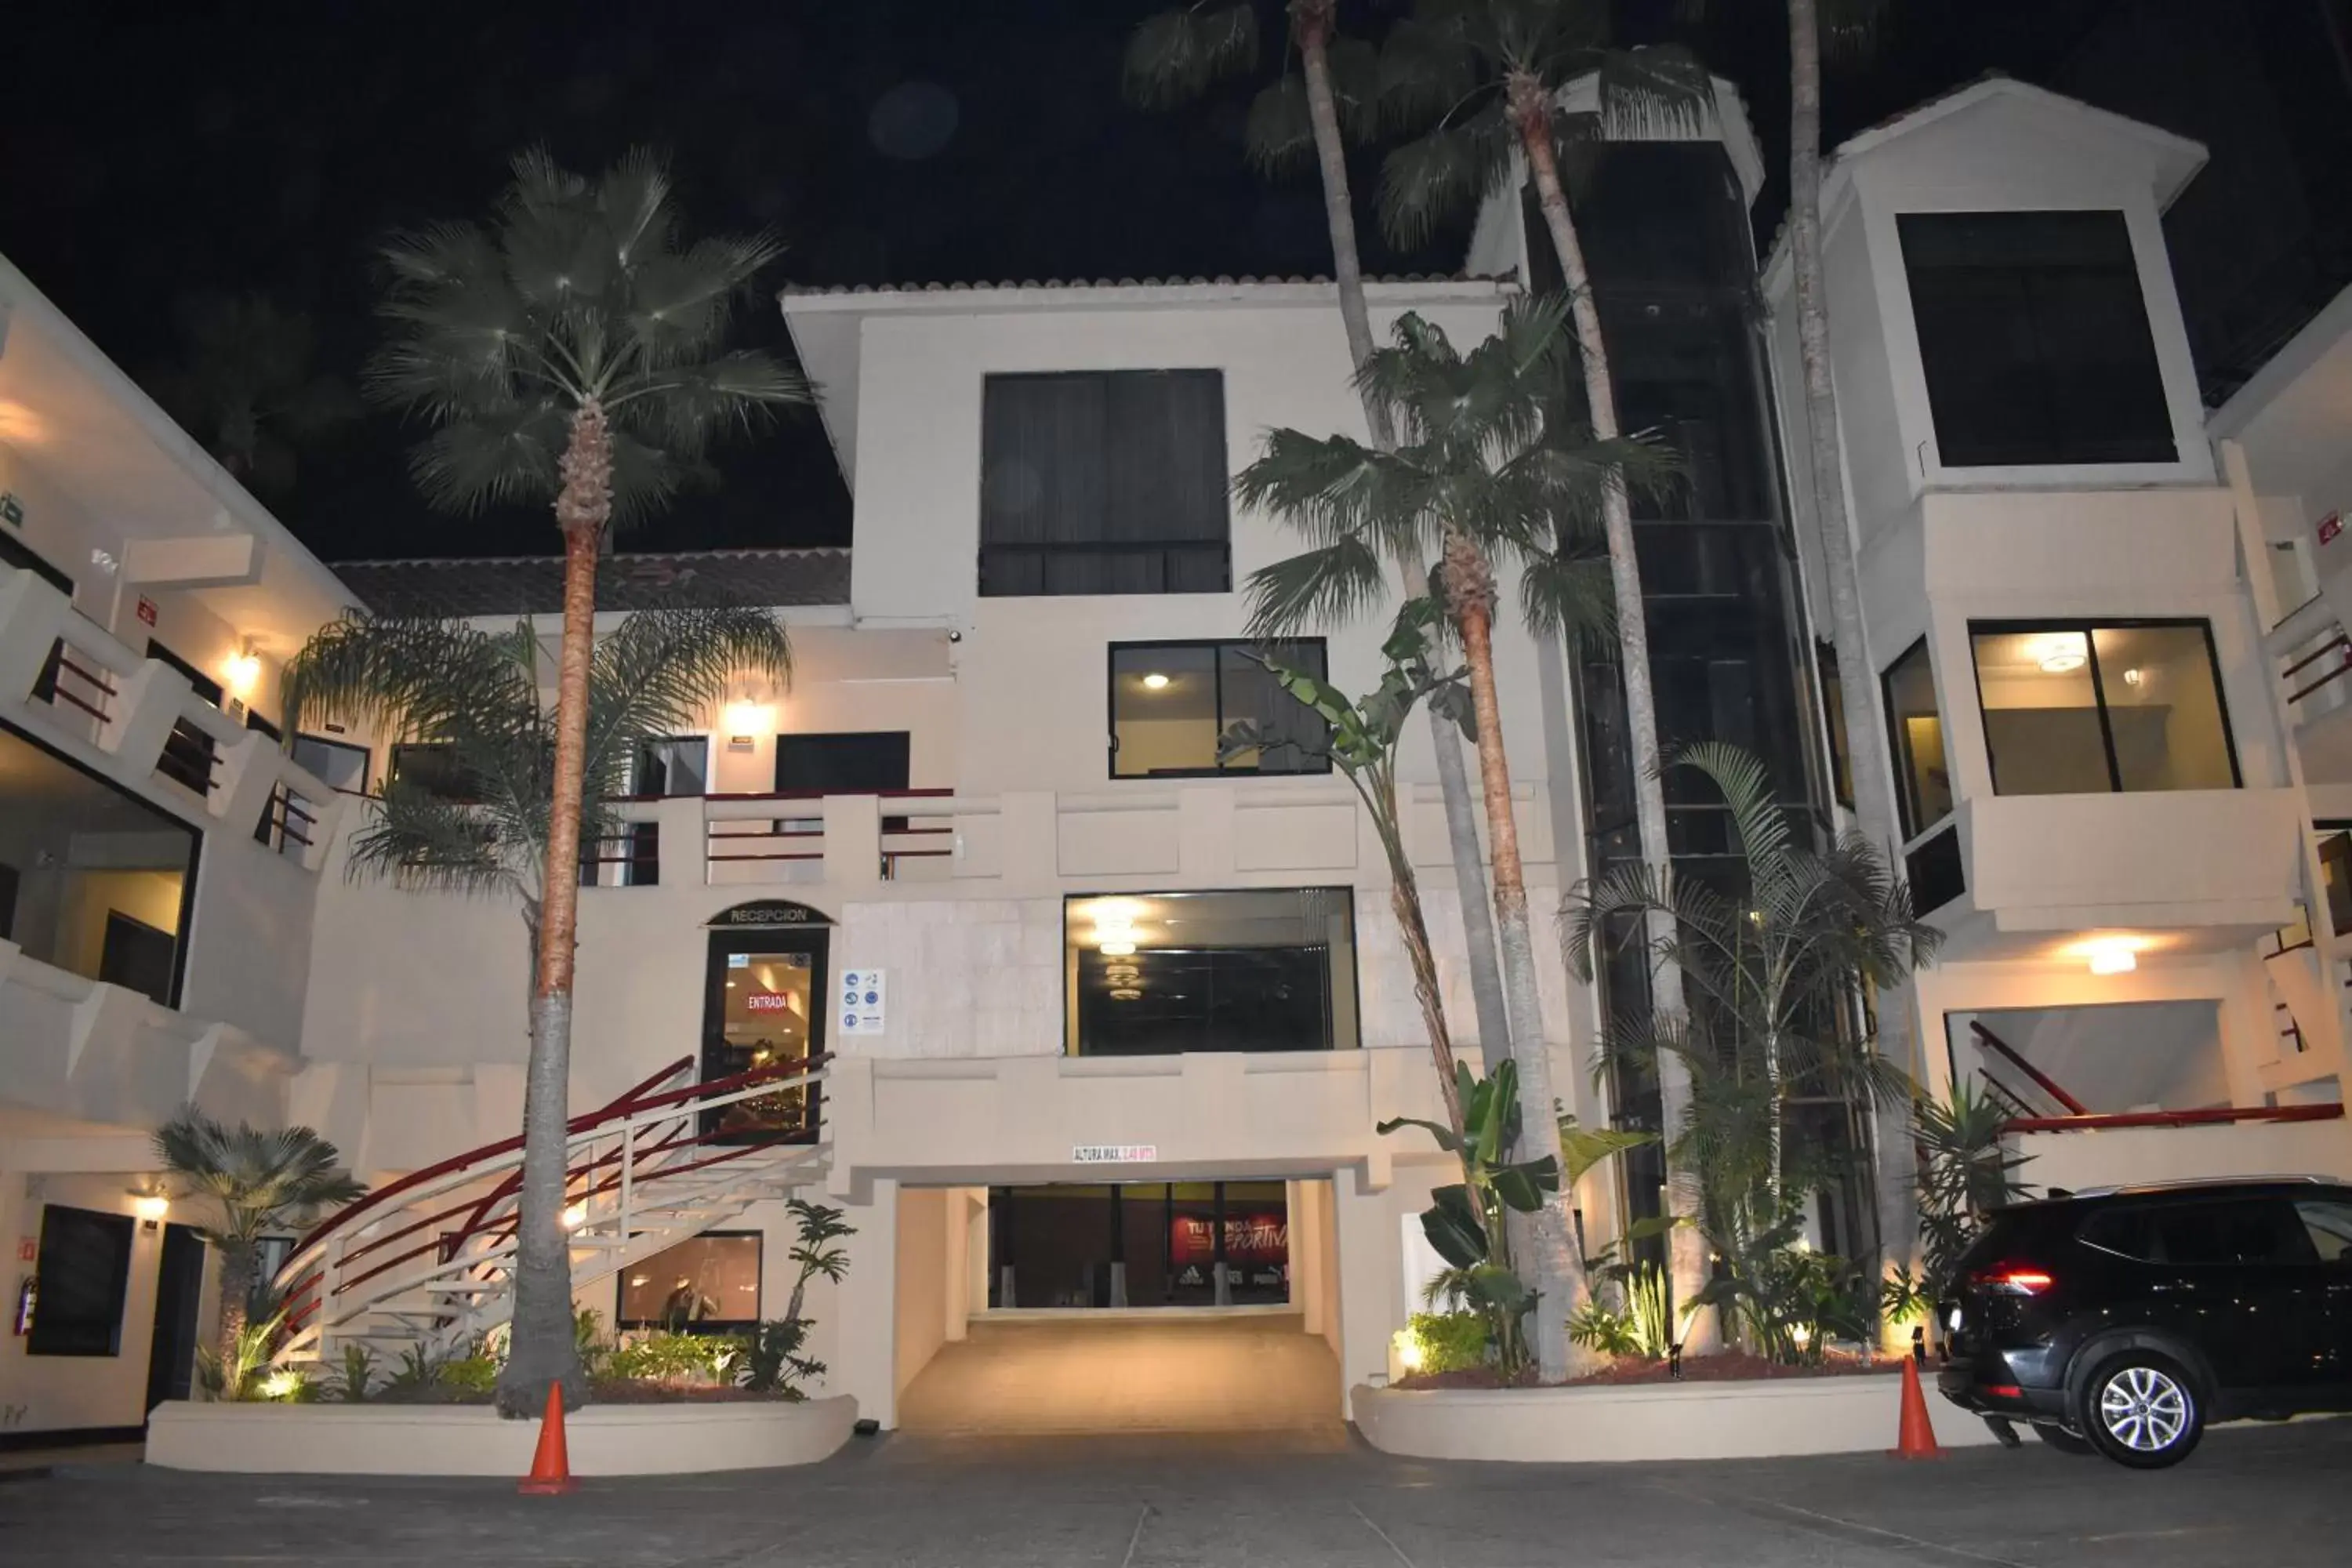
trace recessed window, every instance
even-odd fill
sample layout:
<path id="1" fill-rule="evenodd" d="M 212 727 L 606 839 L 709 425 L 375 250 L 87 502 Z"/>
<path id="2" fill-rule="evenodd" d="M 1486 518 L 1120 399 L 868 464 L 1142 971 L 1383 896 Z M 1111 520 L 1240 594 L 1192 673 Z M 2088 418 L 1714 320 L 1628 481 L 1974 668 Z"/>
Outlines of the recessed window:
<path id="1" fill-rule="evenodd" d="M 1843 703 L 1842 673 L 1833 644 L 1818 638 L 1814 644 L 1825 732 L 1828 742 L 1832 791 L 1837 804 L 1852 808 L 1854 805 L 1850 742 L 1848 737 Z"/>
<path id="2" fill-rule="evenodd" d="M 1972 623 L 1971 642 L 1995 794 L 2011 795 L 2235 788 L 2240 781 L 2219 688 L 2219 673 L 2209 628 L 2204 622 L 2021 624 Z"/>
<path id="3" fill-rule="evenodd" d="M 983 596 L 1223 593 L 1231 588 L 1227 459 L 1222 373 L 1209 369 L 990 375 L 984 380 L 980 590 Z"/>
<path id="4" fill-rule="evenodd" d="M 675 1331 L 748 1327 L 761 1320 L 762 1237 L 758 1233 L 711 1232 L 685 1241 L 622 1271 L 615 1323 L 622 1329 L 661 1329 Z"/>
<path id="5" fill-rule="evenodd" d="M 28 1355 L 110 1357 L 120 1354 L 123 1314 L 129 1278 L 134 1221 L 131 1215 L 99 1212 L 51 1204 L 43 1208 L 36 1275 L 37 1298 L 25 1351 Z"/>
<path id="6" fill-rule="evenodd" d="M 1127 1056 L 1207 1052 L 1321 1050 L 1351 1047 L 1357 1043 L 1352 895 L 1346 888 L 1085 895 L 1066 900 L 1066 939 L 1072 989 L 1068 1045 L 1071 1054 Z"/>
<path id="7" fill-rule="evenodd" d="M 1897 221 L 1940 458 L 1946 468 L 2174 462 L 2178 452 L 2128 229 L 2120 211 L 1902 214 Z"/>
<path id="8" fill-rule="evenodd" d="M 1889 668 L 1883 679 L 1897 787 L 1897 802 L 1906 842 L 1951 813 L 1953 802 L 1950 773 L 1927 641 L 1922 637 Z"/>
<path id="9" fill-rule="evenodd" d="M 1328 773 L 1328 728 L 1316 713 L 1284 689 L 1269 666 L 1302 671 L 1321 680 L 1327 673 L 1325 643 L 1320 638 L 1268 644 L 1232 641 L 1113 644 L 1109 648 L 1110 773 L 1114 778 Z M 1245 739 L 1255 742 L 1236 749 L 1231 742 Z"/>

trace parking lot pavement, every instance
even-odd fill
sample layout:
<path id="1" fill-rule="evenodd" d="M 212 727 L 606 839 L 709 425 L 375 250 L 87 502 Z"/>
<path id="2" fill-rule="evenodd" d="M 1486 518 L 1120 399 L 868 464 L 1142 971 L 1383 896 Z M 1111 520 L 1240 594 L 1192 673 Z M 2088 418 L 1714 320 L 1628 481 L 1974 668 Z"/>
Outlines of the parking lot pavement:
<path id="1" fill-rule="evenodd" d="M 982 1568 L 1201 1568 L 1218 1564 L 1359 1568 L 1532 1568 L 1538 1564 L 1880 1568 L 1884 1565 L 2175 1568 L 2242 1563 L 2290 1568 L 2352 1561 L 2352 1420 L 2217 1431 L 2184 1467 L 2147 1475 L 2042 1448 L 1968 1450 L 1932 1463 L 1902 1464 L 1874 1455 L 1787 1461 L 1576 1468 L 1454 1465 L 1401 1459 L 1286 1434 L 1135 1438 L 868 1441 L 810 1469 L 586 1483 L 569 1499 L 520 1499 L 507 1483 L 188 1476 L 124 1465 L 64 1465 L 50 1478 L 0 1486 L 0 1561 L 77 1568 L 298 1563 L 400 1568 L 592 1564 L 614 1568 L 957 1565 Z"/>

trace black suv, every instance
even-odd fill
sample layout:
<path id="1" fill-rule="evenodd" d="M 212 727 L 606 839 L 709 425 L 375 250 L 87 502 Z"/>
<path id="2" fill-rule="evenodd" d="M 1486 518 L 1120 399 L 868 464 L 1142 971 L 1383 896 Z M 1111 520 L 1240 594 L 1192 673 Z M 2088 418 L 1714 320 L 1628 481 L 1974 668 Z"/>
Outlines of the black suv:
<path id="1" fill-rule="evenodd" d="M 1942 1394 L 1957 1405 L 1988 1418 L 2006 1438 L 2009 1423 L 2031 1423 L 2042 1441 L 2071 1453 L 2098 1452 L 2128 1467 L 2157 1468 L 2187 1458 L 2208 1421 L 2352 1409 L 2352 1185 L 2307 1178 L 2177 1184 L 2060 1194 L 1999 1211 L 1959 1262 L 1954 1297 L 1938 1305 Z"/>

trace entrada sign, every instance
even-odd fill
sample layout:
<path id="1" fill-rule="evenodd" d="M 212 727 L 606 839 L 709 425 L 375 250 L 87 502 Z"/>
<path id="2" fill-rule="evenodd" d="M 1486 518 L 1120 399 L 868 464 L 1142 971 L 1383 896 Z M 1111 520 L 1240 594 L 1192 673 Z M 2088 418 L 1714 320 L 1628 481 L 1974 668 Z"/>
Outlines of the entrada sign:
<path id="1" fill-rule="evenodd" d="M 740 928 L 822 926 L 833 923 L 828 916 L 821 911 L 791 900 L 763 900 L 737 905 L 719 912 L 708 924 L 709 928 Z"/>

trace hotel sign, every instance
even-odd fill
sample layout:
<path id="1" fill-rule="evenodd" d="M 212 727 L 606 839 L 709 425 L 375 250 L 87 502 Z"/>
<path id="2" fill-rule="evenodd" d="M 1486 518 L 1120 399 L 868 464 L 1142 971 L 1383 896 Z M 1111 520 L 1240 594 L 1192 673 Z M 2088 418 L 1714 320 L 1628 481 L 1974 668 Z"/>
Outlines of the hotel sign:
<path id="1" fill-rule="evenodd" d="M 1137 1144 L 1133 1145 L 1076 1145 L 1073 1152 L 1073 1163 L 1082 1164 L 1107 1163 L 1150 1163 L 1157 1161 L 1157 1145 Z"/>
<path id="2" fill-rule="evenodd" d="M 765 900 L 736 905 L 717 914 L 708 924 L 711 929 L 828 926 L 834 922 L 821 911 L 791 900 Z"/>

